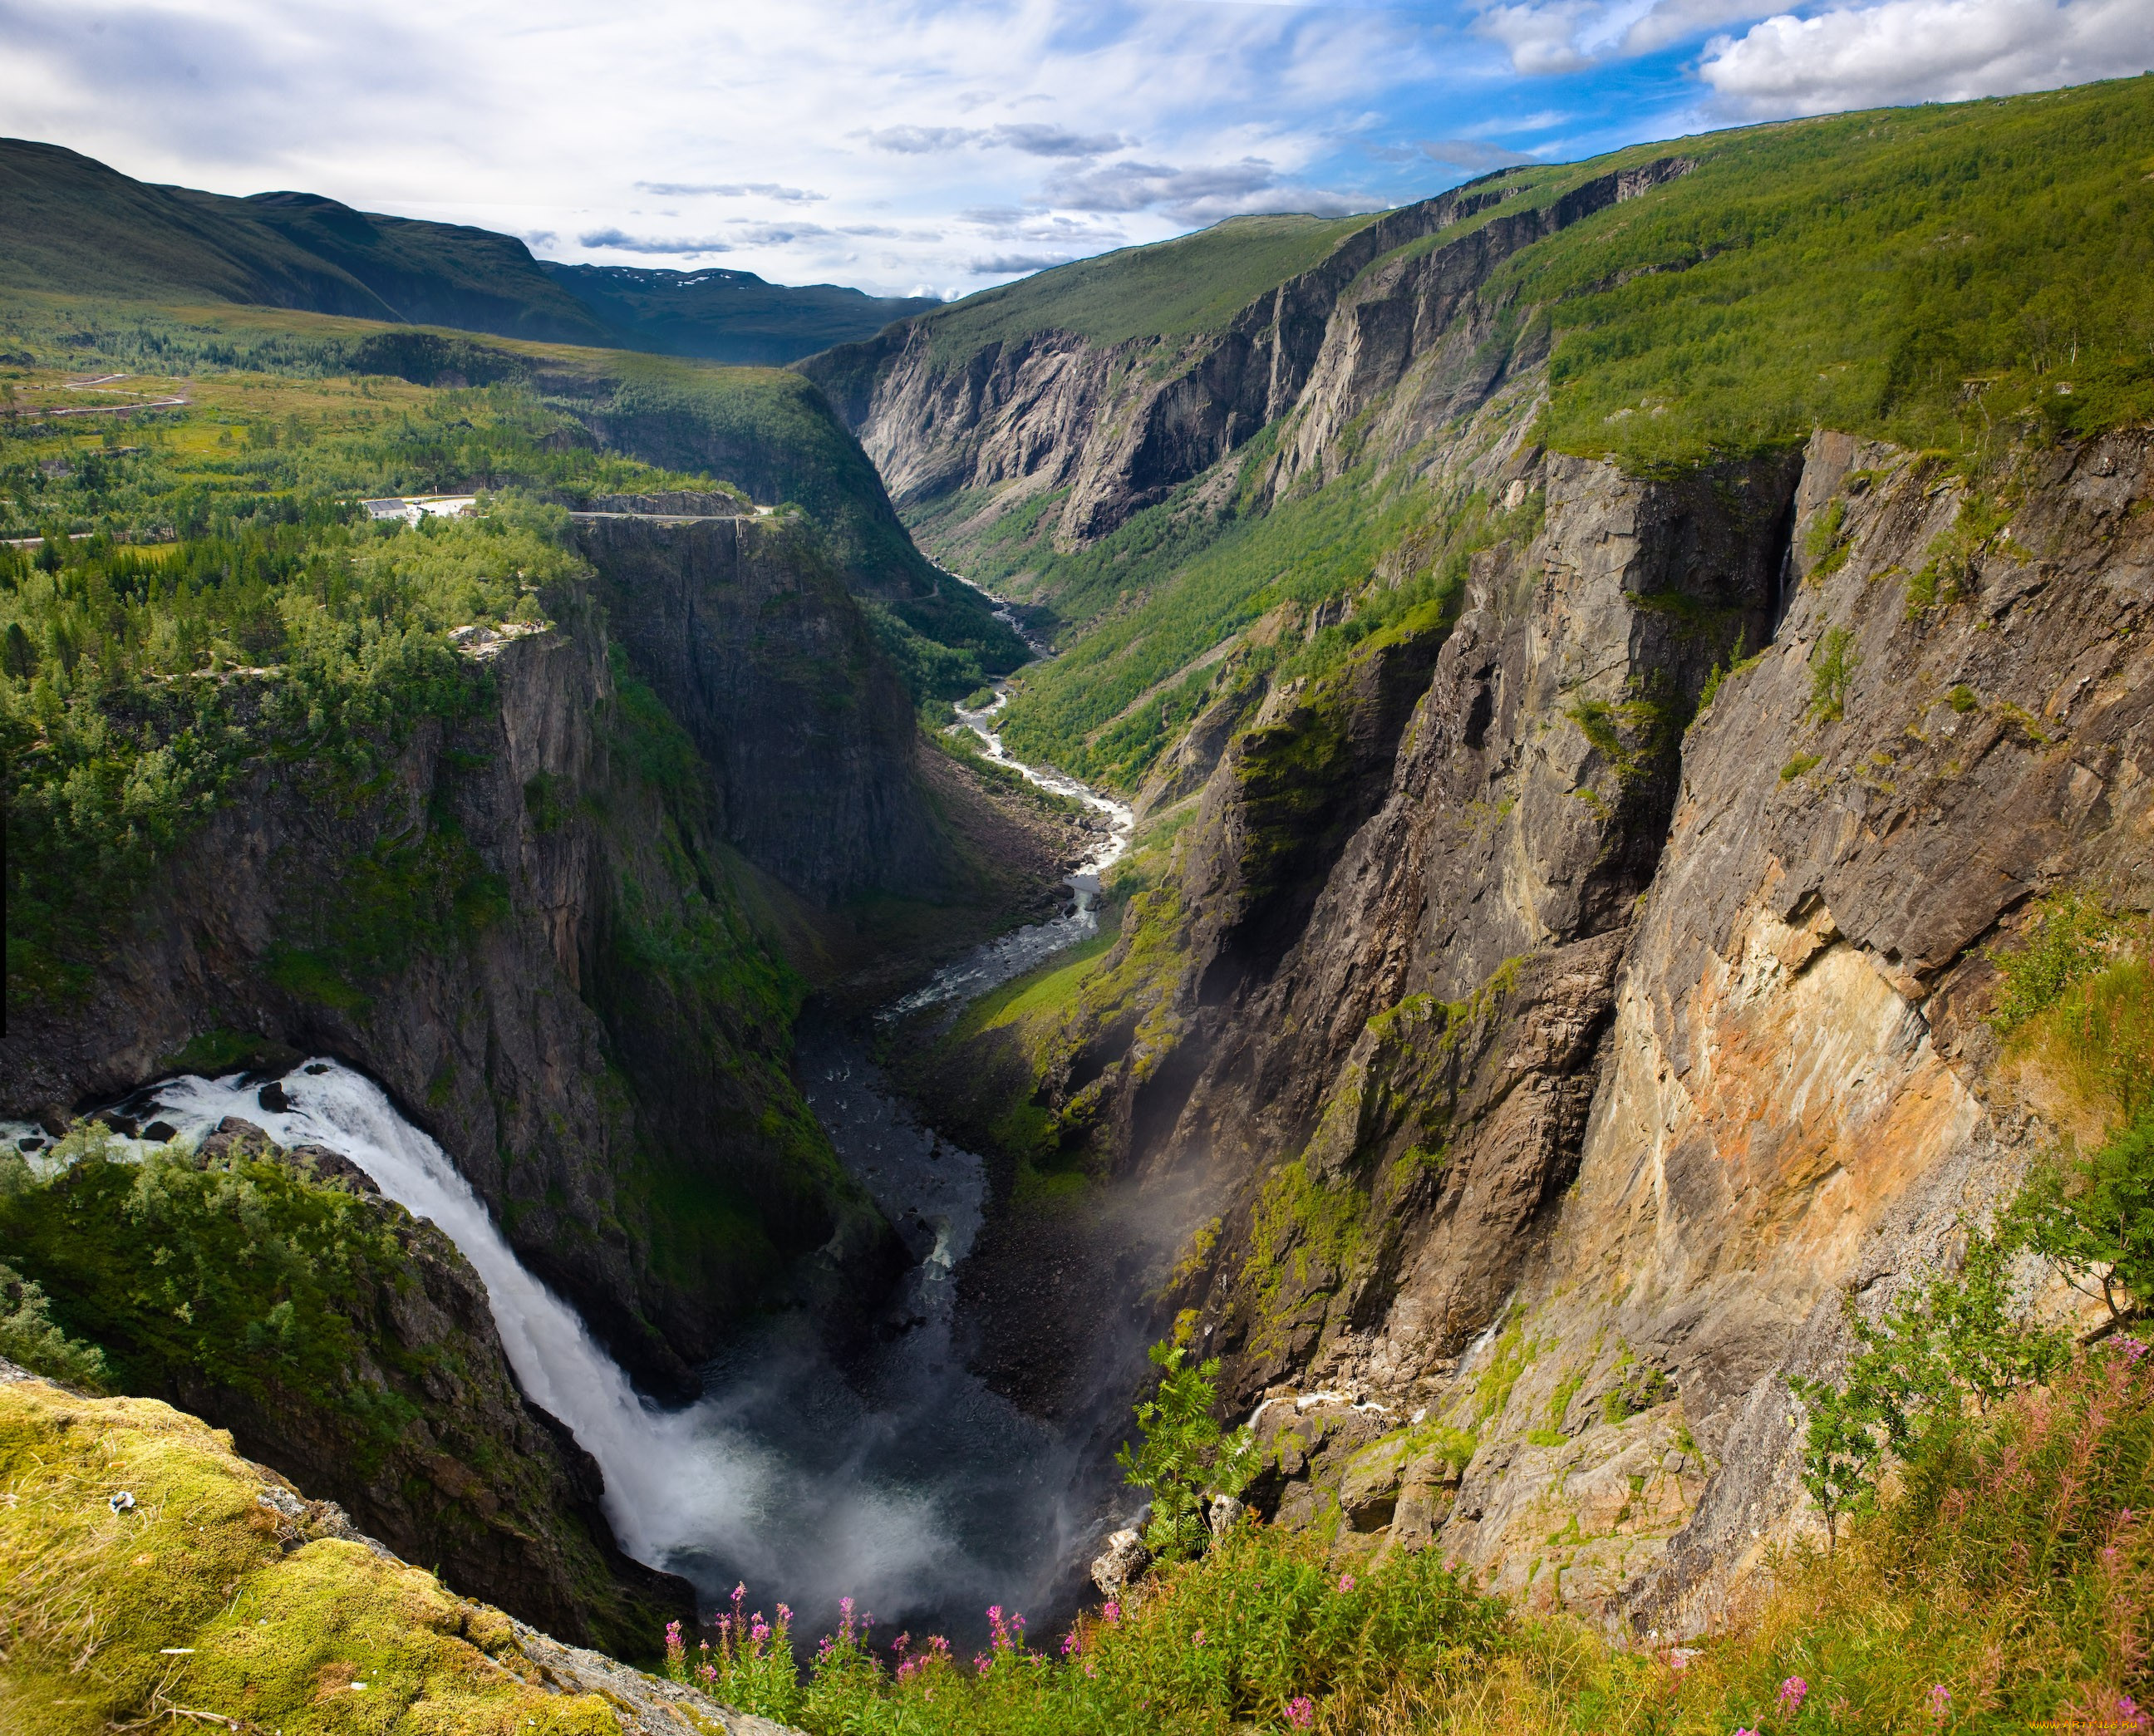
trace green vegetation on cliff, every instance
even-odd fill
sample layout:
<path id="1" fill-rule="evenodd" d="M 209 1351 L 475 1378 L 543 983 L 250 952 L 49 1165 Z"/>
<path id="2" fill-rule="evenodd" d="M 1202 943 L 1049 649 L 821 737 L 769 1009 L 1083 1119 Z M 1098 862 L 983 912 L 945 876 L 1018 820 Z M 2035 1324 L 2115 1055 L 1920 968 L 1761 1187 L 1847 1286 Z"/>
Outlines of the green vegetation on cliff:
<path id="1" fill-rule="evenodd" d="M 1043 600 L 1065 624 L 1064 654 L 1022 676 L 1002 734 L 1013 751 L 1123 789 L 1137 789 L 1154 760 L 1208 702 L 1255 680 L 1330 674 L 1363 642 L 1441 617 L 1453 604 L 1473 551 L 1537 524 L 1538 498 L 1509 513 L 1470 490 L 1437 494 L 1414 478 L 1361 468 L 1326 489 L 1269 508 L 1210 513 L 1187 498 L 1147 510 L 1096 544 L 1068 554 L 1035 549 L 1012 588 L 1022 598 Z M 1358 591 L 1353 614 L 1309 628 L 1316 605 Z M 1228 656 L 1207 662 L 1204 656 L 1238 633 L 1247 636 Z"/>
<path id="2" fill-rule="evenodd" d="M 2146 167 L 2154 145 L 2154 79 L 2143 78 L 2002 100 L 1830 116 L 1677 141 L 1698 165 L 1692 173 L 1524 250 L 1499 270 L 1482 296 L 1543 309 L 1554 332 L 1547 437 L 1557 448 L 1642 464 L 1682 463 L 1798 442 L 1819 426 L 1891 438 L 1908 447 L 1973 447 L 2026 421 L 2078 436 L 2154 415 L 2154 189 Z"/>

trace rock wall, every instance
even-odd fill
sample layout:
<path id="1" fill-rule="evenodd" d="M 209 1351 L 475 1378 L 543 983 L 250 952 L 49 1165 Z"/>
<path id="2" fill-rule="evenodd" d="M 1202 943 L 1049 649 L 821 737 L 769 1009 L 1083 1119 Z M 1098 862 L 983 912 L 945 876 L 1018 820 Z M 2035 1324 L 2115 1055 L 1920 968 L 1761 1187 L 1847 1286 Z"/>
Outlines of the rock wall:
<path id="1" fill-rule="evenodd" d="M 1501 1589 L 1666 1636 L 1709 1626 L 1772 1547 L 1807 1528 L 1785 1374 L 1835 1367 L 1844 1289 L 1874 1300 L 1952 1255 L 1962 1218 L 1991 1209 L 2051 1131 L 1995 1070 L 1987 955 L 2036 893 L 2087 884 L 2128 908 L 2154 906 L 2154 661 L 2146 652 L 2154 593 L 2154 438 L 2138 433 L 2024 452 L 1983 496 L 1933 459 L 1825 432 L 1787 455 L 1657 479 L 1534 449 L 1513 416 L 1461 442 L 1462 462 L 1488 491 L 1545 491 L 1539 532 L 1475 556 L 1461 615 L 1432 656 L 1392 647 L 1319 682 L 1275 687 L 1222 748 L 1169 872 L 1176 901 L 1135 906 L 1105 973 L 1150 949 L 1173 968 L 1143 1023 L 1071 1029 L 1062 1046 L 1090 1063 L 1044 1080 L 1040 1098 L 1188 1237 L 1150 1269 L 1167 1320 L 1221 1358 L 1229 1408 L 1256 1406 L 1274 1458 L 1259 1503 L 1287 1521 L 1330 1529 L 1347 1551 L 1438 1545 Z"/>
<path id="2" fill-rule="evenodd" d="M 777 894 L 722 843 L 707 779 L 692 743 L 656 701 L 619 686 L 598 604 L 582 587 L 549 599 L 557 625 L 543 633 L 466 636 L 474 707 L 462 720 L 418 720 L 374 779 L 354 789 L 325 770 L 264 759 L 237 794 L 176 850 L 85 999 L 18 1016 L 1 1043 L 0 1092 L 10 1113 L 65 1116 L 205 1054 L 253 1044 L 335 1054 L 370 1072 L 456 1158 L 526 1264 L 569 1298 L 623 1364 L 653 1389 L 682 1394 L 732 1320 L 784 1290 L 789 1267 L 819 1248 L 877 1264 L 896 1243 L 843 1172 L 789 1077 L 791 983 L 748 914 L 749 897 Z"/>
<path id="3" fill-rule="evenodd" d="M 1507 191 L 1468 186 L 1389 213 L 1345 238 L 1321 263 L 1268 290 L 1213 332 L 1189 340 L 1098 343 L 1067 331 L 1044 329 L 953 355 L 930 316 L 895 324 L 869 343 L 840 346 L 795 365 L 819 385 L 868 452 L 901 508 L 967 488 L 998 490 L 988 517 L 1051 490 L 1067 488 L 1055 537 L 1066 548 L 1100 537 L 1197 476 L 1315 394 L 1326 408 L 1309 433 L 1319 446 L 1369 393 L 1391 385 L 1412 350 L 1416 324 L 1447 328 L 1457 304 L 1509 253 L 1689 166 L 1676 157 L 1597 179 L 1530 211 L 1487 221 L 1462 237 L 1360 277 L 1371 263 L 1502 204 Z M 1500 370 L 1505 350 L 1482 370 Z"/>
<path id="4" fill-rule="evenodd" d="M 931 895 L 947 889 L 952 864 L 921 792 L 912 704 L 811 528 L 798 519 L 706 517 L 678 522 L 650 517 L 586 515 L 576 523 L 578 544 L 596 569 L 610 631 L 633 666 L 688 732 L 713 775 L 719 834 L 756 865 L 819 905 L 878 891 Z"/>

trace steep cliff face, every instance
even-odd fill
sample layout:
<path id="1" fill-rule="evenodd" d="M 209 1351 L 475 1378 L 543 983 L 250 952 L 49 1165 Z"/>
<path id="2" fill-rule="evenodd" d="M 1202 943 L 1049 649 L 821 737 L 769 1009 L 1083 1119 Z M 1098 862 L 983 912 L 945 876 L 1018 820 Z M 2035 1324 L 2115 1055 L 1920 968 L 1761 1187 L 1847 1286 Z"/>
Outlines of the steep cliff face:
<path id="1" fill-rule="evenodd" d="M 901 508 L 970 488 L 993 492 L 967 511 L 971 531 L 1047 493 L 1068 491 L 1055 514 L 1056 541 L 1067 547 L 1099 537 L 1205 471 L 1315 392 L 1330 416 L 1311 435 L 1318 446 L 1356 411 L 1346 406 L 1392 383 L 1411 351 L 1416 324 L 1448 327 L 1457 300 L 1510 252 L 1677 173 L 1687 164 L 1672 157 L 1595 179 L 1529 211 L 1483 221 L 1467 235 L 1359 280 L 1373 262 L 1484 215 L 1525 188 L 1460 189 L 1371 219 L 1339 241 L 1319 262 L 1277 283 L 1208 331 L 1105 342 L 1049 323 L 968 346 L 961 328 L 931 315 L 896 324 L 869 343 L 840 346 L 797 365 L 822 386 L 865 446 Z M 1331 328 L 1341 318 L 1350 323 L 1344 343 Z"/>
<path id="2" fill-rule="evenodd" d="M 712 770 L 717 806 L 713 823 L 729 844 L 788 886 L 823 904 L 879 891 L 929 895 L 945 889 L 952 865 L 919 791 L 916 727 L 910 700 L 849 598 L 844 579 L 799 519 L 703 516 L 675 519 L 590 513 L 578 519 L 578 545 L 599 573 L 610 625 L 631 663 L 687 731 Z"/>
<path id="3" fill-rule="evenodd" d="M 1952 1255 L 1962 1218 L 1992 1208 L 2054 1131 L 1994 1066 L 1988 956 L 2034 893 L 2088 885 L 2127 908 L 2147 906 L 2154 544 L 2145 529 L 2154 443 L 2138 433 L 2024 454 L 1986 500 L 1934 459 L 1823 432 L 1799 453 L 1659 481 L 1533 450 L 1512 433 L 1473 457 L 1489 483 L 1546 489 L 1539 534 L 1476 555 L 1460 614 L 1403 707 L 1378 672 L 1392 646 L 1327 686 L 1278 687 L 1220 756 L 1171 870 L 1175 903 L 1134 906 L 1103 981 L 1172 930 L 1171 965 L 1140 1023 L 1077 1014 L 1059 1050 L 1095 1059 L 1042 1083 L 1065 1127 L 1192 1233 L 1160 1295 L 1223 1369 L 1233 1405 L 1316 1395 L 1262 1413 L 1274 1468 L 1258 1494 L 1287 1521 L 1336 1528 L 1347 1550 L 1439 1544 L 1502 1589 L 1663 1632 L 1697 1631 L 1774 1545 L 1816 1524 L 1801 1497 L 1785 1376 L 1835 1367 L 1844 1289 L 1875 1299 Z M 1374 762 L 1383 785 L 1356 814 L 1355 789 Z M 1062 1256 L 1102 1257 L 1080 1233 Z"/>
<path id="4" fill-rule="evenodd" d="M 575 1301 L 599 1334 L 644 1381 L 677 1391 L 728 1320 L 767 1293 L 787 1264 L 833 1238 L 881 1244 L 872 1208 L 848 1185 L 787 1073 L 794 989 L 746 911 L 754 874 L 716 835 L 709 787 L 692 745 L 646 687 L 611 667 L 595 602 L 573 588 L 552 600 L 557 625 L 535 632 L 475 631 L 464 640 L 472 705 L 460 721 L 424 720 L 368 785 L 343 789 L 330 775 L 269 763 L 177 852 L 84 1001 L 33 1008 L 5 1038 L 8 1108 L 63 1115 L 219 1046 L 218 1032 L 344 1056 L 372 1073 L 455 1157 L 528 1264 Z"/>

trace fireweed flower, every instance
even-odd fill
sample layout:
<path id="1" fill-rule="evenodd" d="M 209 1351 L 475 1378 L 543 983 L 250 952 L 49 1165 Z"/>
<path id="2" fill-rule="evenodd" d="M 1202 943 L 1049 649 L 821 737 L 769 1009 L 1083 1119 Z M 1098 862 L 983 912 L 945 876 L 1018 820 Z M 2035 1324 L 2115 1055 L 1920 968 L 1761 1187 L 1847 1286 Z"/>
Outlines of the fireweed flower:
<path id="1" fill-rule="evenodd" d="M 1102 1611 L 1103 1620 L 1110 1626 L 1118 1625 L 1121 1611 L 1118 1601 L 1110 1600 L 1105 1605 Z"/>
<path id="2" fill-rule="evenodd" d="M 1952 1697 L 1942 1683 L 1933 1684 L 1928 1693 L 1931 1714 L 1933 1718 L 1942 1721 L 1947 1713 Z"/>
<path id="3" fill-rule="evenodd" d="M 1808 1682 L 1799 1677 L 1790 1677 L 1784 1681 L 1779 1688 L 1778 1697 L 1779 1709 L 1784 1716 L 1792 1717 L 1798 1713 L 1809 1691 Z"/>
<path id="4" fill-rule="evenodd" d="M 1193 1644 L 1201 1647 L 1205 1643 L 1205 1633 L 1203 1629 L 1200 1627 L 1195 1631 L 1193 1637 Z"/>
<path id="5" fill-rule="evenodd" d="M 2146 1730 L 2154 1721 L 2148 1714 L 2139 1708 L 2132 1697 L 2126 1695 L 2119 1695 L 2112 1705 L 2111 1722 L 2116 1727 L 2134 1730 Z"/>
<path id="6" fill-rule="evenodd" d="M 1356 1582 L 1351 1574 L 1342 1574 L 1338 1583 L 1338 1590 L 1342 1594 L 1350 1593 L 1354 1589 Z"/>
<path id="7" fill-rule="evenodd" d="M 1297 1729 L 1306 1729 L 1314 1723 L 1315 1705 L 1310 1698 L 1305 1695 L 1296 1697 L 1289 1702 L 1285 1709 L 1285 1714 L 1289 1725 Z"/>

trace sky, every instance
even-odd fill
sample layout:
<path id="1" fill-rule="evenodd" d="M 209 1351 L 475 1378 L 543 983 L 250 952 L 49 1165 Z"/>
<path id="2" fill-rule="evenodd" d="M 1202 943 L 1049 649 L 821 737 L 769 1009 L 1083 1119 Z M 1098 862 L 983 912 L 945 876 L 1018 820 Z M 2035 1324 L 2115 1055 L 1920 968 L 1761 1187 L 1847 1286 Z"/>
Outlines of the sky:
<path id="1" fill-rule="evenodd" d="M 522 237 L 541 258 L 677 268 L 748 269 L 780 283 L 837 282 L 880 294 L 956 296 L 1053 264 L 1258 211 L 1344 212 L 1401 204 L 1510 162 L 1571 160 L 1633 142 L 1798 115 L 2039 89 L 2154 68 L 2154 0 L 1806 0 L 1790 8 L 1744 0 L 1345 0 L 1324 6 L 1194 0 L 0 0 L 0 133 L 66 145 L 137 177 L 233 193 L 304 189 L 368 210 L 483 226 Z"/>

